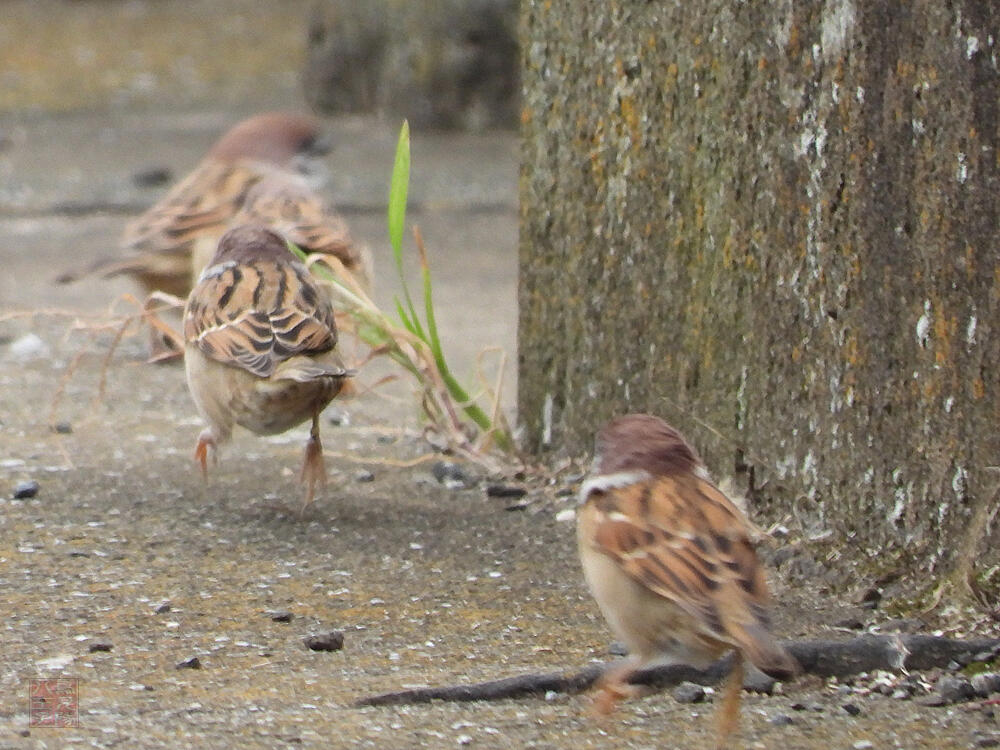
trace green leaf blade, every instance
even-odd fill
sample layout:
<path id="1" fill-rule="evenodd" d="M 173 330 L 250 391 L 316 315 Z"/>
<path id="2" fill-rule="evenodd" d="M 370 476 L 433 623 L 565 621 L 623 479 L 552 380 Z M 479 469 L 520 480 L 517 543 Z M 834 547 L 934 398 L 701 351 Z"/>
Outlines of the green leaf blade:
<path id="1" fill-rule="evenodd" d="M 402 275 L 402 241 L 405 224 L 408 195 L 408 188 L 410 169 L 410 138 L 408 121 L 404 120 L 399 134 L 391 178 L 387 216 L 390 241 L 398 269 Z"/>

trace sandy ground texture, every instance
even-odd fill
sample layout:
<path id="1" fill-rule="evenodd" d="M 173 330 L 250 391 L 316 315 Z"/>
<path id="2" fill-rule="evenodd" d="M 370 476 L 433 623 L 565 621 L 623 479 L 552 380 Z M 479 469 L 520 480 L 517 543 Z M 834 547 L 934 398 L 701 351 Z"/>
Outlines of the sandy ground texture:
<path id="1" fill-rule="evenodd" d="M 0 199 L 0 513 L 0 747 L 375 747 L 699 748 L 711 746 L 713 702 L 682 704 L 667 691 L 626 704 L 612 721 L 593 720 L 587 696 L 555 694 L 505 701 L 356 709 L 354 701 L 382 691 L 492 679 L 535 672 L 578 670 L 594 661 L 609 661 L 610 634 L 584 588 L 574 548 L 572 494 L 580 477 L 572 465 L 538 476 L 503 478 L 527 489 L 521 499 L 488 497 L 481 471 L 467 466 L 472 486 L 437 480 L 408 385 L 402 382 L 331 405 L 322 424 L 332 482 L 303 519 L 282 509 L 299 503 L 296 475 L 306 431 L 265 439 L 239 434 L 205 484 L 191 459 L 200 425 L 178 366 L 146 366 L 142 336 L 126 337 L 108 363 L 103 398 L 98 390 L 112 331 L 91 332 L 113 304 L 126 311 L 129 282 L 97 280 L 61 288 L 50 281 L 62 269 L 112 252 L 123 223 L 162 194 L 163 187 L 137 187 L 133 175 L 165 166 L 182 175 L 221 129 L 247 111 L 199 111 L 11 118 L 4 122 Z M 514 362 L 516 318 L 516 136 L 418 135 L 414 139 L 413 221 L 420 224 L 431 252 L 443 337 L 460 374 L 470 373 L 483 346 L 500 347 Z M 753 748 L 938 748 L 995 746 L 1000 735 L 992 709 L 974 701 L 932 708 L 918 702 L 937 676 L 880 676 L 842 685 L 807 676 L 770 695 L 747 695 L 738 745 Z M 330 195 L 376 257 L 378 300 L 387 304 L 395 293 L 382 216 L 396 126 L 362 119 L 331 121 Z M 843 624 L 883 625 L 890 615 L 833 597 L 815 561 L 781 554 L 781 545 L 766 555 L 776 569 L 777 627 L 784 638 L 847 637 Z M 29 727 L 29 678 L 78 677 L 79 727 L 59 729 Z M 305 637 L 342 632 L 344 646 L 338 651 L 310 651 Z M 37 481 L 37 496 L 13 500 L 18 484 Z M 365 368 L 360 382 L 373 383 L 384 371 Z M 512 407 L 512 376 L 504 388 L 505 406 Z"/>

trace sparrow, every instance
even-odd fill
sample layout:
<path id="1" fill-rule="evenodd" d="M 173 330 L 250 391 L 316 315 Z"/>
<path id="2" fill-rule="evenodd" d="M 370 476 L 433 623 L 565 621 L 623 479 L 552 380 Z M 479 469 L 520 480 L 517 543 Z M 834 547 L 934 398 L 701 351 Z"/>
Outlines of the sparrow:
<path id="1" fill-rule="evenodd" d="M 588 586 L 612 630 L 628 646 L 629 658 L 599 679 L 595 710 L 610 714 L 618 700 L 636 694 L 628 679 L 641 668 L 668 663 L 685 663 L 702 669 L 727 652 L 735 651 L 734 665 L 719 712 L 718 731 L 720 748 L 737 726 L 744 658 L 774 678 L 786 679 L 800 671 L 797 663 L 771 634 L 768 613 L 771 597 L 752 540 L 756 532 L 736 504 L 711 481 L 702 460 L 679 432 L 657 417 L 645 414 L 632 414 L 611 420 L 598 434 L 593 469 L 580 489 L 577 531 L 579 554 Z"/>
<path id="2" fill-rule="evenodd" d="M 346 369 L 336 351 L 337 331 L 331 304 L 305 266 L 296 259 L 279 233 L 262 225 L 250 224 L 234 227 L 222 236 L 216 252 L 188 297 L 183 316 L 183 329 L 187 382 L 196 407 L 208 425 L 199 435 L 194 457 L 207 477 L 207 454 L 230 439 L 234 425 L 239 425 L 258 435 L 279 434 L 311 418 L 312 423 L 300 477 L 306 488 L 302 511 L 312 502 L 317 484 L 323 486 L 326 482 L 318 415 L 339 392 L 352 372 Z"/>
<path id="3" fill-rule="evenodd" d="M 318 122 L 310 116 L 281 112 L 257 114 L 237 124 L 222 136 L 188 175 L 170 189 L 166 195 L 126 228 L 120 243 L 125 252 L 120 256 L 99 261 L 87 268 L 66 273 L 56 279 L 62 284 L 93 274 L 109 277 L 125 274 L 134 277 L 148 295 L 158 291 L 184 299 L 190 291 L 193 280 L 202 269 L 194 267 L 193 254 L 200 246 L 202 258 L 210 257 L 223 233 L 229 228 L 252 187 L 268 174 L 307 174 L 314 170 L 317 158 L 330 149 L 321 140 Z"/>
<path id="4" fill-rule="evenodd" d="M 330 259 L 336 259 L 367 293 L 371 289 L 372 263 L 370 252 L 354 243 L 345 221 L 325 205 L 324 201 L 310 186 L 308 180 L 301 175 L 284 171 L 272 171 L 263 177 L 249 189 L 239 211 L 231 222 L 233 226 L 250 223 L 266 225 L 308 254 L 316 254 L 330 266 L 334 266 Z M 208 248 L 202 243 L 193 254 L 193 266 L 199 276 L 214 251 L 205 252 Z"/>

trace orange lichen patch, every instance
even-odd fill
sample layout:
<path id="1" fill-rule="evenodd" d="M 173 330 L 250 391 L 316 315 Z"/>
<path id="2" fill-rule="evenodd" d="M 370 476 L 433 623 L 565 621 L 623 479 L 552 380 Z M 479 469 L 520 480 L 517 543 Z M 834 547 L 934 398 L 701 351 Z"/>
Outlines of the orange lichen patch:
<path id="1" fill-rule="evenodd" d="M 958 322 L 955 316 L 947 317 L 943 315 L 938 315 L 935 319 L 934 326 L 936 342 L 940 342 L 936 345 L 935 360 L 938 365 L 943 365 L 948 361 L 952 347 L 953 338 L 958 326 Z"/>
<path id="2" fill-rule="evenodd" d="M 972 382 L 972 395 L 975 400 L 981 400 L 985 395 L 985 385 L 983 379 L 980 377 L 976 377 Z"/>
<path id="3" fill-rule="evenodd" d="M 853 255 L 850 259 L 848 267 L 848 272 L 849 278 L 860 278 L 862 271 L 861 257 L 857 255 Z"/>
<path id="4" fill-rule="evenodd" d="M 626 96 L 621 98 L 619 105 L 620 114 L 628 129 L 631 140 L 631 146 L 633 151 L 638 151 L 641 145 L 641 137 L 639 125 L 639 119 L 634 99 L 630 96 Z"/>
<path id="5" fill-rule="evenodd" d="M 970 243 L 966 243 L 965 250 L 965 269 L 967 278 L 971 281 L 975 277 L 977 265 L 974 249 Z"/>
<path id="6" fill-rule="evenodd" d="M 854 334 L 848 334 L 845 340 L 844 347 L 844 357 L 847 364 L 853 367 L 857 366 L 860 362 L 859 348 L 857 339 Z"/>
<path id="7" fill-rule="evenodd" d="M 734 249 L 735 241 L 733 235 L 729 235 L 725 238 L 721 250 L 722 263 L 726 268 L 735 266 Z"/>

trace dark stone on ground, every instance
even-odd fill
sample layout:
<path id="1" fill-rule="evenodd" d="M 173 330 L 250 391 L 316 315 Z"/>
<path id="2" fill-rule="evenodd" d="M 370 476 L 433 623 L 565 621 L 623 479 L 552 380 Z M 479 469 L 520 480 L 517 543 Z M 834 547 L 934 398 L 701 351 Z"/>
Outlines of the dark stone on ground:
<path id="1" fill-rule="evenodd" d="M 15 486 L 13 496 L 14 499 L 30 499 L 36 496 L 40 488 L 40 486 L 38 482 L 34 480 L 21 481 Z"/>
<path id="2" fill-rule="evenodd" d="M 706 693 L 702 686 L 691 682 L 683 682 L 672 691 L 673 696 L 677 702 L 685 704 L 701 703 L 705 698 Z"/>
<path id="3" fill-rule="evenodd" d="M 344 644 L 344 634 L 340 631 L 332 631 L 325 634 L 307 636 L 303 641 L 307 648 L 314 651 L 338 651 L 342 649 Z"/>

